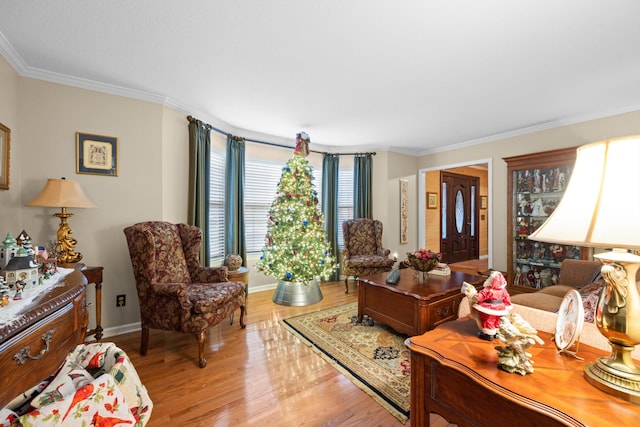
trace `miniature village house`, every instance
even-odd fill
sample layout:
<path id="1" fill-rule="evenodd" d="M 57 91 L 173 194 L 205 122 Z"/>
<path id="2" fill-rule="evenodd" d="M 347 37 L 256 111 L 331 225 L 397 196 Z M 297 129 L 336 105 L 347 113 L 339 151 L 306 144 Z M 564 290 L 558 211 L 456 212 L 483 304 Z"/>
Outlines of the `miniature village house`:
<path id="1" fill-rule="evenodd" d="M 35 261 L 33 255 L 28 255 L 26 250 L 23 248 L 19 248 L 16 254 L 2 270 L 1 273 L 4 278 L 7 285 L 13 285 L 17 282 L 20 281 L 24 282 L 24 285 L 34 285 L 38 284 L 39 272 L 39 266 Z"/>

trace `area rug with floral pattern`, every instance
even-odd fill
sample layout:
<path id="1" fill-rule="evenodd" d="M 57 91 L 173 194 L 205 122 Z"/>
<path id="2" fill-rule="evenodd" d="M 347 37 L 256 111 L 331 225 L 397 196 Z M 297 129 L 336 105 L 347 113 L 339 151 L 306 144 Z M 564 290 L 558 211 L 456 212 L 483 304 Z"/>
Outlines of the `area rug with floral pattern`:
<path id="1" fill-rule="evenodd" d="M 362 323 L 357 323 L 357 302 L 347 304 L 282 320 L 284 326 L 301 340 L 315 349 L 321 357 L 331 363 L 356 385 L 372 397 L 399 420 L 404 423 L 409 419 L 410 406 L 410 353 L 404 344 L 405 337 L 398 334 L 388 327 L 365 316 Z"/>

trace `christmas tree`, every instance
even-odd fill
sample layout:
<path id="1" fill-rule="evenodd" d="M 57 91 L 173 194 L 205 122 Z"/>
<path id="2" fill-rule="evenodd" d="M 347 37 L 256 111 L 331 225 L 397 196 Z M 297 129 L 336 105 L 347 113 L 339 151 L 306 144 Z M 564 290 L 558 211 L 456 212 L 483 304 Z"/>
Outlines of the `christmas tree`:
<path id="1" fill-rule="evenodd" d="M 257 266 L 264 274 L 275 277 L 279 280 L 306 283 L 319 276 L 326 278 L 333 272 L 335 259 L 331 253 L 323 229 L 323 216 L 318 210 L 318 199 L 313 183 L 312 170 L 305 157 L 308 153 L 309 138 L 304 132 L 297 135 L 297 145 L 294 155 L 283 168 L 275 198 L 270 209 L 265 240 L 265 246 Z"/>

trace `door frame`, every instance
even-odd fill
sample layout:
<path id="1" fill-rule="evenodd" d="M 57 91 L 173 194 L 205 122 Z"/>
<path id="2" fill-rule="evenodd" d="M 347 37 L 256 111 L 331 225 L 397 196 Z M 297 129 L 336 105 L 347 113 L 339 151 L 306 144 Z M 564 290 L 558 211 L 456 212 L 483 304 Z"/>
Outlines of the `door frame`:
<path id="1" fill-rule="evenodd" d="M 444 169 L 448 169 L 483 164 L 487 164 L 487 173 L 488 197 L 489 203 L 487 207 L 488 233 L 488 268 L 492 268 L 493 264 L 493 217 L 492 213 L 493 173 L 493 165 L 492 158 L 486 158 L 451 164 L 422 168 L 418 170 L 418 247 L 423 247 L 426 238 L 425 221 L 426 199 L 426 173 L 432 171 L 439 171 Z"/>

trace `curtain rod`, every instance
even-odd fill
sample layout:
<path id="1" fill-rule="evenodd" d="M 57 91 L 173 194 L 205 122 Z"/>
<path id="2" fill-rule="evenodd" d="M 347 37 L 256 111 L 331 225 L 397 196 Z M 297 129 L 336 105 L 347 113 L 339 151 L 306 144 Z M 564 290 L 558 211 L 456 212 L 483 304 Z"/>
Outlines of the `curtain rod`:
<path id="1" fill-rule="evenodd" d="M 189 115 L 186 119 L 190 122 L 193 122 L 200 126 L 204 127 L 207 129 L 215 131 L 226 136 L 230 136 L 234 138 L 239 138 L 245 141 L 250 142 L 278 147 L 283 148 L 291 149 L 295 149 L 295 147 L 276 143 L 240 137 L 235 136 L 227 132 L 217 128 L 209 124 L 203 122 Z M 308 151 L 319 154 L 328 155 L 336 155 L 340 156 L 347 155 L 354 155 L 352 156 L 370 154 L 374 156 L 376 155 L 376 152 L 355 153 L 332 153 L 320 151 L 312 150 Z"/>

